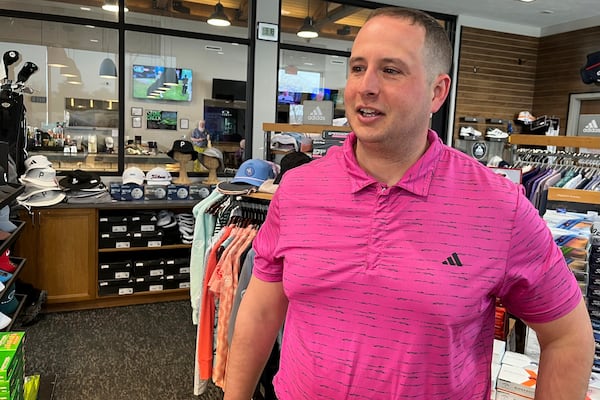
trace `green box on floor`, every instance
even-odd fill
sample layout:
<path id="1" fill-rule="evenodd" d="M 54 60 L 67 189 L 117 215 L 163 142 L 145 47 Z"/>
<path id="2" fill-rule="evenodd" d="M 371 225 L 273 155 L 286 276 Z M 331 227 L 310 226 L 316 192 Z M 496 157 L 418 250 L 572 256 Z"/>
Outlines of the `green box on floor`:
<path id="1" fill-rule="evenodd" d="M 22 400 L 24 397 L 24 384 L 21 382 L 16 388 L 15 386 L 15 390 L 9 393 L 0 393 L 0 400 Z"/>
<path id="2" fill-rule="evenodd" d="M 25 332 L 0 332 L 0 351 L 15 351 L 22 345 L 24 338 Z"/>
<path id="3" fill-rule="evenodd" d="M 15 392 L 15 388 L 19 385 L 23 386 L 24 382 L 24 363 L 19 363 L 15 368 L 9 380 L 0 380 L 0 396 L 5 396 L 6 394 L 10 394 Z"/>
<path id="4" fill-rule="evenodd" d="M 24 332 L 0 332 L 0 379 L 5 380 L 9 380 L 15 368 L 23 364 L 23 348 Z"/>

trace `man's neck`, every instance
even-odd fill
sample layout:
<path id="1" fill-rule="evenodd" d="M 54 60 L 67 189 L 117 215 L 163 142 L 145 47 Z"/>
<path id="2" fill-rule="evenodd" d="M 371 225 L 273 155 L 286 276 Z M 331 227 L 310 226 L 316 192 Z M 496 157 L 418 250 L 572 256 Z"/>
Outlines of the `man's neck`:
<path id="1" fill-rule="evenodd" d="M 378 181 L 387 186 L 392 186 L 398 183 L 410 167 L 415 164 L 425 152 L 429 146 L 426 136 L 423 141 L 412 141 L 410 145 L 382 146 L 381 145 L 357 142 L 355 146 L 355 153 L 358 163 L 362 169 Z"/>

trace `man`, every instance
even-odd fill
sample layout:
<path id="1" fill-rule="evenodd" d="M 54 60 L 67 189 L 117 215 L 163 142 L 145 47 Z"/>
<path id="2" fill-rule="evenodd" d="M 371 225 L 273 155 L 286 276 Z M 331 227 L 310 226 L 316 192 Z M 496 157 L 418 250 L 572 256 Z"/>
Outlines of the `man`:
<path id="1" fill-rule="evenodd" d="M 464 154 L 443 145 L 435 133 L 428 129 L 430 116 L 441 107 L 450 89 L 451 48 L 444 32 L 435 20 L 420 12 L 399 8 L 376 9 L 357 35 L 351 54 L 345 97 L 346 114 L 353 131 L 340 148 L 332 149 L 325 157 L 287 172 L 271 202 L 268 216 L 253 244 L 256 254 L 252 278 L 239 310 L 229 361 L 224 399 L 249 399 L 284 319 L 280 367 L 273 383 L 279 400 L 320 399 L 443 399 L 486 400 L 490 398 L 490 374 L 496 297 L 537 332 L 541 353 L 536 399 L 576 400 L 585 398 L 594 350 L 591 326 L 579 287 L 542 219 L 518 187 Z"/>

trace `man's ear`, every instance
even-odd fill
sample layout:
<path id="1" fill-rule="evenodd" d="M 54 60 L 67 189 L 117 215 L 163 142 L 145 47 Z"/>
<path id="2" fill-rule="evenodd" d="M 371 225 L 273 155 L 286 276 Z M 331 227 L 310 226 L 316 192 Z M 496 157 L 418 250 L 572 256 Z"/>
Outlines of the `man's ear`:
<path id="1" fill-rule="evenodd" d="M 432 101 L 431 112 L 434 113 L 438 111 L 441 107 L 445 101 L 449 93 L 451 85 L 451 79 L 448 74 L 439 74 L 436 78 L 432 84 Z"/>

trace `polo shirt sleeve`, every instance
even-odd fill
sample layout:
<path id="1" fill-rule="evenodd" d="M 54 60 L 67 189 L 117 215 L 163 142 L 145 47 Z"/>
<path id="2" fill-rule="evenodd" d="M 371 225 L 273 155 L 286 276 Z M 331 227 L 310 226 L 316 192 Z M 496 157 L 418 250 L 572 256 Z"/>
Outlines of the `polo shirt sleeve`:
<path id="1" fill-rule="evenodd" d="M 253 248 L 255 252 L 253 275 L 261 280 L 269 282 L 278 282 L 282 281 L 283 273 L 283 257 L 277 254 L 280 232 L 280 206 L 278 193 L 276 192 L 271 201 L 265 222 L 262 225 L 253 242 Z"/>
<path id="2" fill-rule="evenodd" d="M 554 241 L 551 233 L 545 221 L 540 217 L 539 213 L 527 199 L 520 190 L 517 196 L 515 215 L 510 245 L 508 251 L 505 279 L 498 295 L 509 311 L 526 322 L 537 323 L 549 322 L 558 319 L 573 310 L 583 297 L 581 291 L 574 275 L 567 265 L 561 250 Z"/>

